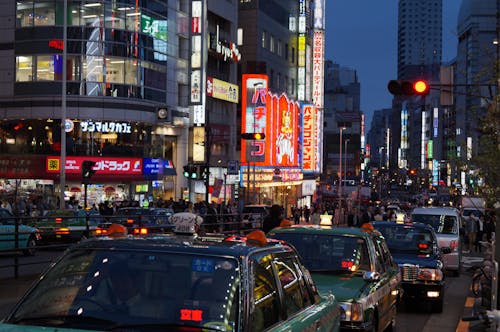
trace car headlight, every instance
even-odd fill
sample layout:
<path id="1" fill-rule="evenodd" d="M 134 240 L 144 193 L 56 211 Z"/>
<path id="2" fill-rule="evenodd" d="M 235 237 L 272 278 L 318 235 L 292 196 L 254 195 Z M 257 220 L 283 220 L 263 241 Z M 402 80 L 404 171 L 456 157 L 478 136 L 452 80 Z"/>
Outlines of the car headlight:
<path id="1" fill-rule="evenodd" d="M 425 268 L 420 268 L 417 280 L 434 281 L 439 281 L 443 279 L 443 274 L 441 270 L 439 269 Z"/>
<path id="2" fill-rule="evenodd" d="M 345 321 L 349 321 L 358 322 L 363 321 L 363 309 L 361 304 L 359 303 L 353 302 L 355 303 L 350 303 L 342 302 L 344 303 L 340 303 L 341 313 L 341 320 Z"/>

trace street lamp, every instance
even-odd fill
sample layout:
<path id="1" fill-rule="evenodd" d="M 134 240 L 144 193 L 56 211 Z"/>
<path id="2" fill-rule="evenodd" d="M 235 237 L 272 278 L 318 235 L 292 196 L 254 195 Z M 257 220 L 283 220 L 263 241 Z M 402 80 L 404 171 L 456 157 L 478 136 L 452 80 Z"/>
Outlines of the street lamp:
<path id="1" fill-rule="evenodd" d="M 345 139 L 344 144 L 344 173 L 346 174 L 345 179 L 347 179 L 347 143 L 351 142 L 350 141 L 350 139 Z"/>
<path id="2" fill-rule="evenodd" d="M 341 208 L 342 194 L 342 141 L 343 131 L 347 128 L 345 127 L 339 127 L 339 134 L 340 132 L 339 138 L 340 136 L 339 143 L 339 149 L 340 153 L 339 164 L 339 175 L 338 194 L 338 222 L 340 225 L 342 206 Z"/>

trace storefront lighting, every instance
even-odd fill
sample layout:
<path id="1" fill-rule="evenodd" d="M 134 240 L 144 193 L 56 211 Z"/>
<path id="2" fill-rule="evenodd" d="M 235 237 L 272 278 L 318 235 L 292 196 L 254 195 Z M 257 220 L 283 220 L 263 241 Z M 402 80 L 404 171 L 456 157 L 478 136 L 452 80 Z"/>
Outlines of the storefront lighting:
<path id="1" fill-rule="evenodd" d="M 84 7 L 97 7 L 101 6 L 101 3 L 87 3 L 89 4 L 84 4 Z"/>
<path id="2" fill-rule="evenodd" d="M 139 13 L 127 13 L 126 16 L 138 16 L 141 14 Z"/>
<path id="3" fill-rule="evenodd" d="M 99 16 L 97 15 L 85 15 L 81 17 L 85 18 L 84 19 L 92 18 L 96 18 Z"/>

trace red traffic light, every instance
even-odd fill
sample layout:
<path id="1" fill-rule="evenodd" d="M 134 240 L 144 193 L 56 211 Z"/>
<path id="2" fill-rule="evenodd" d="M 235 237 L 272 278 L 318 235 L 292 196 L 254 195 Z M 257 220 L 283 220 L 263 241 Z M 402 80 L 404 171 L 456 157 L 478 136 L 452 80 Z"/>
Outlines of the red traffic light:
<path id="1" fill-rule="evenodd" d="M 429 90 L 429 85 L 426 81 L 422 80 L 411 81 L 405 80 L 391 80 L 388 84 L 388 89 L 391 94 L 396 95 L 403 95 L 407 96 L 418 95 L 424 95 L 428 94 Z"/>
<path id="2" fill-rule="evenodd" d="M 423 80 L 418 80 L 414 82 L 413 87 L 414 92 L 419 95 L 423 95 L 428 93 L 429 91 L 429 86 L 427 82 Z"/>
<path id="3" fill-rule="evenodd" d="M 249 140 L 261 140 L 265 138 L 265 134 L 263 133 L 242 133 L 241 136 L 242 139 Z"/>

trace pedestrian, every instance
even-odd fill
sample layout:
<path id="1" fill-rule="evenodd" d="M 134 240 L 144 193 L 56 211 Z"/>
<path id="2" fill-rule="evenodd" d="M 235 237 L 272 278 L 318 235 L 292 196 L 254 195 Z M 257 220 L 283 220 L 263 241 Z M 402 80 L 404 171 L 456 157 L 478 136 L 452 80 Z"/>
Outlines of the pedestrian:
<path id="1" fill-rule="evenodd" d="M 271 207 L 268 215 L 264 218 L 263 223 L 262 229 L 264 233 L 268 233 L 271 230 L 276 227 L 279 227 L 281 222 L 283 218 L 283 214 L 282 209 L 279 205 L 275 204 L 271 206 Z"/>
<path id="2" fill-rule="evenodd" d="M 487 214 L 485 218 L 484 225 L 485 240 L 491 243 L 492 239 L 493 232 L 495 231 L 495 224 L 493 221 L 495 217 L 494 213 L 490 214 Z"/>
<path id="3" fill-rule="evenodd" d="M 468 251 L 472 253 L 475 249 L 477 238 L 477 231 L 478 229 L 477 220 L 475 216 L 471 215 L 471 216 L 467 221 L 465 227 L 466 227 L 466 231 L 468 242 Z"/>
<path id="4" fill-rule="evenodd" d="M 484 225 L 485 223 L 485 218 L 484 214 L 480 214 L 480 215 L 477 220 L 477 234 L 475 246 L 477 252 L 482 252 L 482 246 L 481 242 L 483 242 L 483 236 L 485 233 Z"/>
<path id="5" fill-rule="evenodd" d="M 313 212 L 310 217 L 310 223 L 314 225 L 320 225 L 321 221 L 321 217 L 320 210 L 317 206 L 316 208 L 314 208 Z"/>

